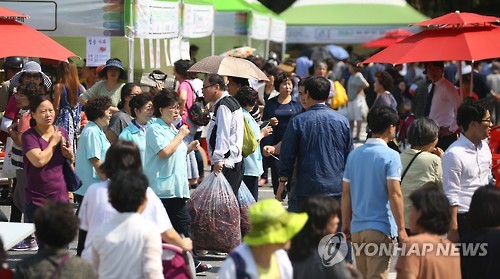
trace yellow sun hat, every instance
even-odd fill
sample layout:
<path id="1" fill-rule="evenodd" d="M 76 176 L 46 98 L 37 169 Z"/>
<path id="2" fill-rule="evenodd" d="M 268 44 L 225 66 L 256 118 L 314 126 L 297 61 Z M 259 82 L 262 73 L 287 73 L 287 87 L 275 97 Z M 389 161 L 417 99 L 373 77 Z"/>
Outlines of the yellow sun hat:
<path id="1" fill-rule="evenodd" d="M 257 246 L 269 244 L 278 244 L 285 243 L 293 238 L 304 226 L 308 219 L 307 213 L 291 213 L 287 212 L 280 202 L 274 199 L 267 199 L 258 202 L 251 207 L 248 212 L 251 229 L 243 240 L 250 246 Z"/>

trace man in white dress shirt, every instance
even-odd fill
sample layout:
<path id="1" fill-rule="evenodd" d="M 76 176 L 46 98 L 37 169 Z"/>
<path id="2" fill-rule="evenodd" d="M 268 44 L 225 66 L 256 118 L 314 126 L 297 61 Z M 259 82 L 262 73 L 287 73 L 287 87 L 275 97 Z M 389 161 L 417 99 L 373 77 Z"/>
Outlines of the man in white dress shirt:
<path id="1" fill-rule="evenodd" d="M 429 93 L 425 108 L 425 116 L 427 116 L 436 122 L 440 127 L 439 138 L 437 146 L 445 150 L 457 139 L 458 131 L 458 126 L 456 120 L 456 116 L 457 110 L 461 102 L 461 98 L 456 89 L 455 86 L 444 77 L 444 66 L 443 62 L 430 62 L 426 64 L 426 73 L 429 79 L 432 83 L 429 86 Z"/>
<path id="2" fill-rule="evenodd" d="M 492 156 L 488 144 L 485 140 L 489 135 L 492 125 L 491 117 L 486 104 L 478 101 L 466 101 L 459 108 L 457 114 L 457 122 L 463 131 L 459 139 L 456 141 L 447 149 L 442 158 L 443 178 L 443 187 L 445 194 L 449 200 L 452 207 L 452 222 L 448 237 L 450 241 L 456 242 L 470 231 L 467 221 L 467 216 L 472 196 L 475 190 L 488 184 L 491 180 Z"/>
<path id="3" fill-rule="evenodd" d="M 211 161 L 214 174 L 222 172 L 228 181 L 236 196 L 243 179 L 244 172 L 242 151 L 244 123 L 242 110 L 237 100 L 226 91 L 226 86 L 222 77 L 216 74 L 208 74 L 203 82 L 203 94 L 205 101 L 213 103 L 214 113 L 209 125 L 208 136 L 208 142 L 211 152 Z"/>

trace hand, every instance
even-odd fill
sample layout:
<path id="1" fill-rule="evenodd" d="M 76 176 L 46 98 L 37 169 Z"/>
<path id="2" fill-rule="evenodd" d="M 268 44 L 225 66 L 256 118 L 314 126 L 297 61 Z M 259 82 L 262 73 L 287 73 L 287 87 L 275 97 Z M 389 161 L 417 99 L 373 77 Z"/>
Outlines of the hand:
<path id="1" fill-rule="evenodd" d="M 179 244 L 179 247 L 184 251 L 191 251 L 193 248 L 192 240 L 189 238 L 183 238 Z"/>
<path id="2" fill-rule="evenodd" d="M 454 228 L 450 228 L 447 235 L 448 240 L 449 240 L 454 243 L 458 243 L 459 241 L 459 239 L 458 228 L 452 229 Z"/>
<path id="3" fill-rule="evenodd" d="M 264 147 L 262 151 L 262 152 L 265 157 L 269 157 L 271 155 L 275 153 L 275 147 L 273 146 L 264 146 Z"/>
<path id="4" fill-rule="evenodd" d="M 197 150 L 200 145 L 199 141 L 197 140 L 195 140 L 191 142 L 188 146 L 188 151 L 186 152 L 190 153 L 192 151 Z"/>
<path id="5" fill-rule="evenodd" d="M 441 148 L 437 147 L 431 152 L 441 158 L 443 156 L 444 152 Z"/>
<path id="6" fill-rule="evenodd" d="M 216 162 L 215 164 L 214 162 L 213 168 L 213 172 L 216 177 L 222 170 L 223 168 L 223 162 Z"/>
<path id="7" fill-rule="evenodd" d="M 279 122 L 277 118 L 275 117 L 273 117 L 269 119 L 269 123 L 271 126 L 275 126 L 278 125 Z"/>
<path id="8" fill-rule="evenodd" d="M 282 196 L 285 189 L 286 183 L 287 182 L 279 182 L 279 184 L 275 198 L 279 201 L 282 202 L 283 200 Z"/>
<path id="9" fill-rule="evenodd" d="M 63 137 L 61 141 L 61 149 L 63 157 L 64 157 L 70 160 L 71 161 L 73 161 L 73 154 L 71 146 L 67 140 Z"/>
<path id="10" fill-rule="evenodd" d="M 272 134 L 273 130 L 273 128 L 269 125 L 266 126 L 261 129 L 261 138 L 264 138 Z"/>
<path id="11" fill-rule="evenodd" d="M 59 144 L 61 142 L 62 138 L 62 134 L 61 132 L 57 130 L 58 131 L 54 131 L 54 132 L 49 139 L 49 143 L 53 143 L 55 145 Z"/>
<path id="12" fill-rule="evenodd" d="M 355 268 L 352 264 L 348 264 L 347 262 L 346 266 L 352 277 L 352 278 L 357 279 L 362 279 L 363 277 L 362 273 Z"/>
<path id="13" fill-rule="evenodd" d="M 351 226 L 351 222 L 349 221 L 343 220 L 342 227 L 342 233 L 345 235 L 346 241 L 351 242 L 351 231 L 350 233 Z"/>
<path id="14" fill-rule="evenodd" d="M 183 138 L 188 135 L 190 131 L 189 130 L 188 126 L 186 125 L 182 125 L 179 130 L 179 133 L 182 137 Z"/>
<path id="15" fill-rule="evenodd" d="M 398 237 L 400 242 L 402 243 L 407 242 L 408 238 L 408 236 L 405 229 L 403 228 L 398 230 Z"/>

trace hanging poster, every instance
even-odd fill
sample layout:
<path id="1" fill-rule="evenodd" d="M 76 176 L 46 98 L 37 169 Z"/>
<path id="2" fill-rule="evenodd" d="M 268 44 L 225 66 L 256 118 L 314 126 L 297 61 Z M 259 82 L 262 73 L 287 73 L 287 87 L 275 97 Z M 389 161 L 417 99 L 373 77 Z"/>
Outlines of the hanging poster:
<path id="1" fill-rule="evenodd" d="M 136 0 L 134 19 L 134 24 L 135 36 L 141 38 L 174 38 L 179 36 L 179 16 L 180 10 L 178 2 L 171 2 L 148 0 Z"/>
<path id="2" fill-rule="evenodd" d="M 149 52 L 150 68 L 153 69 L 155 68 L 155 54 L 153 42 L 153 39 L 149 39 Z"/>
<path id="3" fill-rule="evenodd" d="M 156 49 L 155 47 L 156 53 L 156 68 L 161 68 L 161 43 L 160 39 L 156 39 Z"/>
<path id="4" fill-rule="evenodd" d="M 140 54 L 141 58 L 140 56 L 141 62 L 141 69 L 145 69 L 145 52 L 144 39 L 142 38 L 139 39 L 140 45 Z"/>
<path id="5" fill-rule="evenodd" d="M 110 59 L 110 37 L 86 37 L 86 62 L 87 66 L 96 67 L 105 64 L 108 59 Z"/>
<path id="6" fill-rule="evenodd" d="M 182 32 L 182 37 L 193 38 L 197 38 L 206 37 L 211 35 L 214 29 L 214 10 L 213 6 L 209 5 L 198 5 L 184 4 L 184 10 Z"/>
<path id="7" fill-rule="evenodd" d="M 171 63 L 175 63 L 177 61 L 181 59 L 180 47 L 181 41 L 180 43 L 180 38 L 174 38 L 170 40 L 170 44 L 169 48 L 170 58 Z"/>
<path id="8" fill-rule="evenodd" d="M 266 16 L 264 16 L 254 13 L 252 13 L 251 37 L 254 39 L 261 40 L 266 40 L 269 38 L 270 18 Z"/>
<path id="9" fill-rule="evenodd" d="M 172 65 L 170 61 L 168 50 L 168 39 L 164 39 L 163 42 L 164 40 L 164 46 L 165 62 L 166 66 L 170 66 Z"/>
<path id="10" fill-rule="evenodd" d="M 186 60 L 190 60 L 190 54 L 189 50 L 190 46 L 189 39 L 185 38 L 182 38 L 180 46 L 181 58 L 181 59 Z"/>
<path id="11" fill-rule="evenodd" d="M 270 36 L 269 37 L 270 40 L 276 42 L 284 42 L 286 38 L 286 25 L 285 21 L 273 18 L 271 18 Z"/>

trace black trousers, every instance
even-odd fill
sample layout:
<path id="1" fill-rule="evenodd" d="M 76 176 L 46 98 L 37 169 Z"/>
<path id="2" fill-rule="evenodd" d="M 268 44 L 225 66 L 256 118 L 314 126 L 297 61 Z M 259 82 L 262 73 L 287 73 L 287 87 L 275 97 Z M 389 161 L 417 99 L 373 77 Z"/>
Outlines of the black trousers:
<path id="1" fill-rule="evenodd" d="M 244 171 L 244 165 L 243 161 L 240 162 L 235 164 L 234 168 L 229 168 L 223 167 L 222 172 L 225 177 L 231 186 L 236 197 L 242 181 L 243 181 Z"/>
<path id="2" fill-rule="evenodd" d="M 178 233 L 183 235 L 186 237 L 190 237 L 191 219 L 187 207 L 187 200 L 189 199 L 183 198 L 169 198 L 167 199 L 161 199 L 162 202 L 166 210 L 171 222 L 173 227 Z"/>
<path id="3" fill-rule="evenodd" d="M 457 213 L 457 218 L 458 228 L 459 238 L 461 239 L 472 231 L 472 229 L 468 220 L 468 213 Z"/>
<path id="4" fill-rule="evenodd" d="M 243 179 L 243 181 L 249 190 L 256 201 L 258 201 L 258 183 L 259 177 L 255 176 L 244 176 Z"/>
<path id="5" fill-rule="evenodd" d="M 438 136 L 438 140 L 437 147 L 441 148 L 444 151 L 454 142 L 458 139 L 458 135 L 456 133 L 452 133 L 454 134 L 443 136 L 445 135 L 442 135 Z"/>

